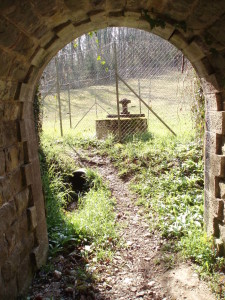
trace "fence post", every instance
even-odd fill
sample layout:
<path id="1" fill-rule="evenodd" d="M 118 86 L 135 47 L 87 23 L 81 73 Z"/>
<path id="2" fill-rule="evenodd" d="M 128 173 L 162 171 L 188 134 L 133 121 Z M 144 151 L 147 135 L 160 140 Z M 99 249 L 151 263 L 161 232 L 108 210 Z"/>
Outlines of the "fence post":
<path id="1" fill-rule="evenodd" d="M 121 76 L 117 74 L 119 80 L 123 82 L 125 86 L 127 86 L 140 101 L 155 115 L 162 124 L 164 124 L 165 128 L 166 126 L 168 130 L 175 136 L 176 136 L 175 132 L 161 119 L 163 118 L 160 118 L 158 114 L 154 112 L 152 108 L 137 94 L 131 86 L 129 86 L 129 84 L 124 80 L 123 80 Z"/>
<path id="2" fill-rule="evenodd" d="M 70 85 L 68 82 L 68 98 L 69 110 L 69 114 L 70 126 L 70 130 L 72 128 L 72 124 L 71 111 L 71 105 L 70 90 Z"/>
<path id="3" fill-rule="evenodd" d="M 151 79 L 150 77 L 149 84 L 149 93 L 148 104 L 150 107 L 151 97 Z M 148 109 L 148 125 L 149 127 L 149 122 L 150 112 Z"/>
<path id="4" fill-rule="evenodd" d="M 95 101 L 96 115 L 96 119 L 98 119 L 98 111 L 97 104 L 98 106 L 97 102 L 97 98 L 95 94 Z"/>
<path id="5" fill-rule="evenodd" d="M 141 97 L 141 90 L 140 83 L 140 79 L 138 79 L 138 87 L 139 93 L 139 97 Z M 141 103 L 140 99 L 139 101 L 140 115 L 142 112 Z"/>
<path id="6" fill-rule="evenodd" d="M 60 126 L 61 136 L 63 136 L 63 131 L 62 120 L 61 105 L 60 92 L 59 75 L 58 58 L 58 56 L 55 57 L 56 74 L 56 84 L 57 96 L 58 100 L 59 112 Z"/>
<path id="7" fill-rule="evenodd" d="M 114 50 L 115 66 L 115 72 L 116 86 L 116 90 L 117 106 L 118 123 L 118 130 L 119 140 L 121 143 L 121 127 L 120 112 L 119 101 L 119 97 L 118 80 L 118 74 L 117 57 L 116 44 L 114 41 Z"/>

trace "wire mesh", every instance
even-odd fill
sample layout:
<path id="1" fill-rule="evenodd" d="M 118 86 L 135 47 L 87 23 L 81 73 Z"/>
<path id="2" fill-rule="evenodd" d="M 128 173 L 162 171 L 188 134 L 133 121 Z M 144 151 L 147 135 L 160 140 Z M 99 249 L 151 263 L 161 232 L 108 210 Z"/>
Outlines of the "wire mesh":
<path id="1" fill-rule="evenodd" d="M 99 138 L 105 138 L 109 133 L 118 137 L 120 127 L 122 139 L 151 132 L 167 132 L 167 128 L 160 122 L 127 86 L 119 80 L 119 100 L 128 99 L 130 102 L 125 110 L 120 103 L 120 117 L 118 118 L 117 110 L 115 64 L 115 55 L 117 56 L 117 66 L 119 75 L 146 103 L 150 108 L 154 110 L 173 131 L 180 133 L 192 131 L 191 111 L 194 97 L 194 72 L 190 63 L 183 57 L 181 52 L 169 43 L 152 34 L 141 32 L 138 36 L 139 31 L 126 28 L 126 34 L 122 41 L 118 38 L 121 28 L 113 28 L 110 34 L 114 36 L 108 43 L 90 36 L 81 37 L 78 43 L 76 41 L 68 45 L 59 52 L 57 56 L 59 68 L 57 73 L 54 58 L 49 64 L 43 74 L 40 85 L 43 103 L 43 130 L 58 134 L 60 126 L 59 105 L 59 97 L 61 104 L 61 114 L 63 133 L 71 131 L 75 134 L 88 134 L 95 135 Z M 60 86 L 60 93 L 56 93 L 57 79 Z M 104 32 L 99 31 L 98 36 L 104 36 Z M 116 54 L 114 48 L 114 42 L 117 49 Z"/>

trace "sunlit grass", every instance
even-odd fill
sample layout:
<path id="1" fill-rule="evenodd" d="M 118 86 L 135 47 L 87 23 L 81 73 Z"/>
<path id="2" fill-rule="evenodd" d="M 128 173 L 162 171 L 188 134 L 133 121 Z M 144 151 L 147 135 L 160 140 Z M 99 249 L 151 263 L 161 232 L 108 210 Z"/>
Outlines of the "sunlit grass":
<path id="1" fill-rule="evenodd" d="M 115 201 L 112 197 L 108 187 L 97 173 L 91 170 L 87 170 L 87 182 L 90 187 L 90 190 L 80 195 L 77 209 L 70 211 L 66 209 L 69 203 L 77 201 L 76 196 L 71 188 L 71 186 L 67 179 L 68 174 L 72 174 L 77 168 L 76 163 L 68 153 L 68 139 L 73 140 L 73 135 L 64 139 L 60 137 L 56 138 L 49 133 L 42 135 L 42 150 L 40 154 L 42 175 L 42 179 L 45 193 L 47 220 L 49 237 L 50 251 L 51 255 L 61 252 L 66 250 L 67 244 L 82 245 L 91 245 L 91 253 L 84 253 L 84 255 L 95 255 L 97 259 L 110 258 L 114 247 L 116 245 L 118 236 L 114 210 Z"/>
<path id="2" fill-rule="evenodd" d="M 189 90 L 189 86 L 190 82 L 183 82 L 179 81 L 179 75 L 176 73 L 172 74 L 165 74 L 162 76 L 149 79 L 140 79 L 141 85 L 141 96 L 146 103 L 160 116 L 177 135 L 189 134 L 192 130 L 191 107 L 190 106 L 192 94 Z M 108 113 L 112 114 L 116 114 L 116 91 L 114 83 L 109 85 L 103 85 L 84 87 L 80 89 L 70 91 L 71 107 L 72 129 L 70 129 L 69 117 L 68 90 L 61 90 L 62 114 L 63 132 L 66 134 L 88 133 L 86 135 L 95 134 L 95 120 L 105 118 Z M 165 136 L 169 133 L 162 123 L 156 119 L 154 115 L 142 104 L 140 109 L 140 102 L 132 92 L 120 82 L 119 95 L 120 99 L 127 98 L 131 100 L 129 107 L 130 113 L 144 113 L 149 125 L 149 131 L 160 135 Z M 45 97 L 43 105 L 43 128 L 45 132 L 50 132 L 56 136 L 60 134 L 60 128 L 58 108 L 58 103 L 56 93 Z M 138 93 L 138 79 L 128 80 L 128 84 Z"/>

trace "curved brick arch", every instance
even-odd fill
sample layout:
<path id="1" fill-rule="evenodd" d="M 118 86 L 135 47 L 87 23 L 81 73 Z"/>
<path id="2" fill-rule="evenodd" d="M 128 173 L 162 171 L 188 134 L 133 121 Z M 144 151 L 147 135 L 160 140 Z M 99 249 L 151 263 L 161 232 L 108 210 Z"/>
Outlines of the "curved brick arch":
<path id="1" fill-rule="evenodd" d="M 223 251 L 225 240 L 224 213 L 225 183 L 225 151 L 223 146 L 225 142 L 225 109 L 223 103 L 225 99 L 224 87 L 225 81 L 225 32 L 223 31 L 225 23 L 225 0 L 211 1 L 191 0 L 114 0 L 82 0 L 78 1 L 70 0 L 35 0 L 9 1 L 3 0 L 0 4 L 0 146 L 0 291 L 0 299 L 13 299 L 27 287 L 36 268 L 40 267 L 46 260 L 48 246 L 44 204 L 37 151 L 37 144 L 34 130 L 32 101 L 34 88 L 48 61 L 64 46 L 74 38 L 89 31 L 109 26 L 127 26 L 151 31 L 172 43 L 183 52 L 192 63 L 202 80 L 206 101 L 207 115 L 206 119 L 205 184 L 205 221 L 208 233 L 216 237 L 219 250 Z M 151 30 L 150 24 L 154 18 L 160 26 L 165 23 L 165 28 L 157 26 Z"/>

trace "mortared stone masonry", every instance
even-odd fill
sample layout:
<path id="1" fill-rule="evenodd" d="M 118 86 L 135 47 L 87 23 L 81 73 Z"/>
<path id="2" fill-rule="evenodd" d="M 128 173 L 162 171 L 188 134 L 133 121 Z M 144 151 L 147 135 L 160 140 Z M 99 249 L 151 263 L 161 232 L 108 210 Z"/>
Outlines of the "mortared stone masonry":
<path id="1" fill-rule="evenodd" d="M 225 242 L 224 208 L 225 194 L 225 29 L 225 0 L 216 0 L 89 0 L 1 0 L 0 5 L 0 299 L 14 299 L 28 287 L 35 271 L 45 263 L 48 250 L 48 243 L 44 201 L 41 182 L 32 104 L 35 87 L 45 67 L 49 61 L 62 47 L 75 38 L 90 31 L 110 26 L 125 26 L 145 30 L 156 34 L 169 41 L 182 51 L 194 66 L 201 80 L 206 100 L 205 166 L 205 223 L 208 234 L 214 235 L 219 254 L 224 254 Z M 156 19 L 158 24 L 165 25 L 151 28 L 149 19 Z"/>

